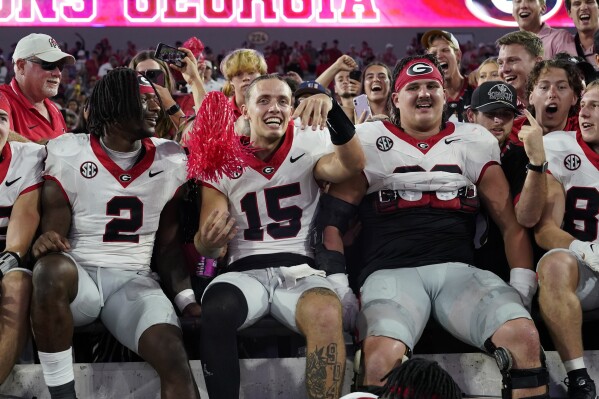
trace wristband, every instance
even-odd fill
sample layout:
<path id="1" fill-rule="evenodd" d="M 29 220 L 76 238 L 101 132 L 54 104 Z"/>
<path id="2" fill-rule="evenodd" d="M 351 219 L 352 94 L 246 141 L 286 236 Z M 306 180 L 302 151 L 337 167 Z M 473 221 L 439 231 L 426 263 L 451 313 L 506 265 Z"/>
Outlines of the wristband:
<path id="1" fill-rule="evenodd" d="M 540 165 L 535 165 L 529 162 L 526 166 L 526 168 L 527 170 L 536 172 L 540 173 L 544 173 L 547 171 L 548 167 L 548 162 L 544 162 Z"/>
<path id="2" fill-rule="evenodd" d="M 172 116 L 174 115 L 181 110 L 180 106 L 176 103 L 166 110 L 167 115 Z"/>
<path id="3" fill-rule="evenodd" d="M 0 279 L 8 272 L 12 269 L 17 268 L 21 268 L 21 259 L 18 253 L 8 251 L 0 253 Z"/>
<path id="4" fill-rule="evenodd" d="M 327 124 L 331 138 L 332 143 L 335 145 L 342 145 L 351 140 L 355 133 L 355 126 L 345 113 L 339 104 L 332 98 L 332 109 L 328 112 L 327 119 Z"/>
<path id="5" fill-rule="evenodd" d="M 174 301 L 175 304 L 181 313 L 189 304 L 197 302 L 196 301 L 195 294 L 193 290 L 191 289 L 184 289 L 175 296 Z"/>

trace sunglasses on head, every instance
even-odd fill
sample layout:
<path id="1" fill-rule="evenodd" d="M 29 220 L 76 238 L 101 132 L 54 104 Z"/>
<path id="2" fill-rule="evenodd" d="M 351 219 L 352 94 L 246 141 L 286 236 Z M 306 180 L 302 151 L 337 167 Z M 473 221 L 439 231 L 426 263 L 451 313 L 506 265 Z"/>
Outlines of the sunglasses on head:
<path id="1" fill-rule="evenodd" d="M 42 60 L 33 58 L 29 58 L 25 60 L 39 65 L 40 65 L 41 69 L 45 70 L 46 71 L 52 71 L 56 69 L 57 67 L 61 72 L 63 70 L 66 63 L 65 61 L 61 60 L 54 62 L 49 62 Z"/>

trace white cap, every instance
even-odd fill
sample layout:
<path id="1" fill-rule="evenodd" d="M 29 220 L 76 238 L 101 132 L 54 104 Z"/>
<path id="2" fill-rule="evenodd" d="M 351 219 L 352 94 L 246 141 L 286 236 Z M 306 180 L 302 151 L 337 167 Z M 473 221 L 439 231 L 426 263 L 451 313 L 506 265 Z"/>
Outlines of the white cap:
<path id="1" fill-rule="evenodd" d="M 51 62 L 55 62 L 65 58 L 68 64 L 74 64 L 75 60 L 73 56 L 62 51 L 55 39 L 48 35 L 35 33 L 33 33 L 23 38 L 18 42 L 13 55 L 13 62 L 19 59 L 26 59 L 32 57 L 36 57 L 44 61 Z"/>
<path id="2" fill-rule="evenodd" d="M 208 68 L 212 69 L 213 67 L 213 65 L 211 61 L 210 60 L 206 60 L 204 61 L 206 68 Z"/>

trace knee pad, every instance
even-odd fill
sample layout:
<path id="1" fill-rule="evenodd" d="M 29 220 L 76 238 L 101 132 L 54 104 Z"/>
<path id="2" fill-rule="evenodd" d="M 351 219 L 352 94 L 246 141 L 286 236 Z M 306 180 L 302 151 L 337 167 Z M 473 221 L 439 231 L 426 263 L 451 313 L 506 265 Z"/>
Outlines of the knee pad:
<path id="1" fill-rule="evenodd" d="M 512 390 L 517 389 L 523 389 L 547 386 L 549 382 L 549 375 L 546 366 L 544 350 L 541 347 L 540 357 L 541 367 L 526 369 L 514 369 L 512 356 L 508 349 L 501 347 L 496 347 L 489 338 L 484 345 L 488 353 L 495 358 L 502 377 L 502 399 L 512 399 Z M 544 394 L 533 398 L 549 398 L 548 393 Z"/>
<path id="2" fill-rule="evenodd" d="M 222 324 L 233 326 L 237 328 L 244 324 L 248 314 L 248 307 L 247 302 L 243 293 L 240 289 L 232 284 L 226 283 L 217 283 L 210 286 L 206 291 L 202 300 L 202 315 L 203 323 L 213 323 L 218 324 L 224 327 Z"/>

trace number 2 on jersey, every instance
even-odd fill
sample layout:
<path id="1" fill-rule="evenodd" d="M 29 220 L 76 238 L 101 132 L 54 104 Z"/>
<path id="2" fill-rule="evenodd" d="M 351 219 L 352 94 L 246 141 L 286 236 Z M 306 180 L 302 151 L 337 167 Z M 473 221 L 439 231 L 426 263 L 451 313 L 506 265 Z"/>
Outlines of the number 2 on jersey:
<path id="1" fill-rule="evenodd" d="M 124 234 L 127 233 L 135 233 L 143 225 L 143 204 L 138 197 L 117 196 L 112 198 L 107 204 L 106 213 L 109 216 L 118 216 L 107 223 L 103 237 L 103 242 L 124 242 L 139 243 L 139 234 Z M 121 213 L 125 210 L 129 211 L 129 218 L 121 218 Z"/>
<path id="2" fill-rule="evenodd" d="M 271 238 L 280 239 L 295 237 L 299 232 L 301 228 L 301 219 L 303 211 L 299 206 L 291 206 L 282 208 L 280 204 L 281 199 L 300 195 L 301 191 L 299 183 L 264 189 L 264 193 L 267 215 L 269 218 L 280 223 L 270 223 L 266 225 L 266 231 Z M 258 204 L 258 197 L 256 192 L 249 192 L 240 200 L 241 209 L 246 215 L 248 225 L 248 229 L 244 230 L 244 240 L 261 241 L 264 239 L 264 232 L 260 216 Z"/>

